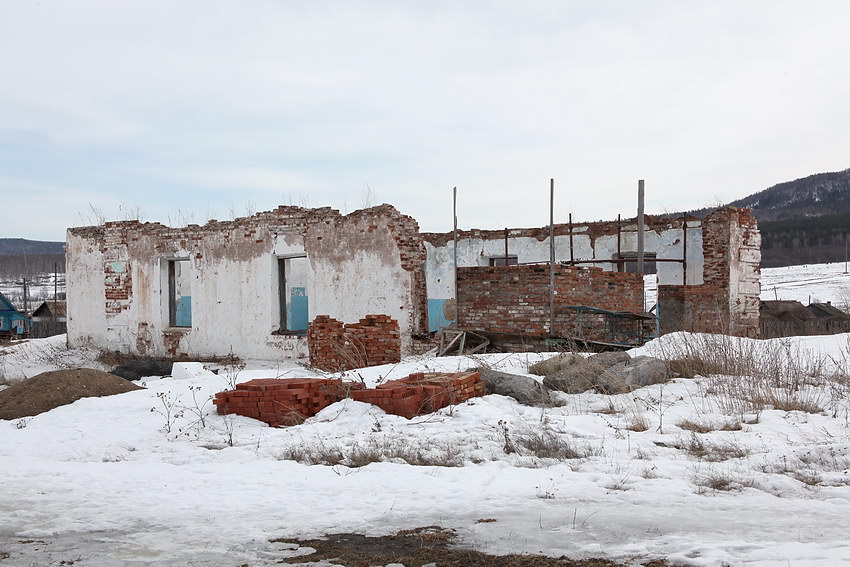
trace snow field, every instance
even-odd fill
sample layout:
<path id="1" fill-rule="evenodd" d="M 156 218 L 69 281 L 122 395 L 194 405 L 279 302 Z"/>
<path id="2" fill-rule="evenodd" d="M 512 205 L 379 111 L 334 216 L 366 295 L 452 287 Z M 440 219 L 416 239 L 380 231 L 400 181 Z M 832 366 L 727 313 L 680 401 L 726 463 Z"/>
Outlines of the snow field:
<path id="1" fill-rule="evenodd" d="M 752 391 L 727 387 L 743 379 L 717 376 L 681 379 L 618 396 L 555 394 L 560 407 L 531 408 L 494 394 L 411 420 L 386 414 L 374 406 L 348 400 L 334 404 L 299 426 L 277 429 L 244 417 L 215 415 L 209 396 L 227 387 L 227 371 L 183 373 L 184 378 L 147 378 L 145 390 L 104 398 L 87 398 L 29 419 L 0 423 L 0 548 L 21 564 L 46 563 L 81 555 L 98 565 L 171 565 L 191 560 L 194 565 L 272 564 L 290 552 L 268 539 L 279 537 L 314 537 L 341 531 L 380 535 L 430 524 L 456 529 L 464 543 L 492 553 L 542 553 L 575 557 L 604 556 L 623 561 L 660 557 L 686 565 L 831 565 L 850 560 L 846 514 L 850 491 L 850 444 L 845 380 L 847 335 L 768 341 L 717 339 L 723 348 L 741 344 L 737 353 L 758 359 L 757 347 L 803 359 L 826 358 L 832 365 L 827 378 L 799 381 L 799 397 L 820 404 L 820 413 L 776 410 L 763 399 L 732 404 L 730 399 Z M 546 354 L 495 354 L 474 357 L 412 358 L 396 365 L 362 369 L 345 375 L 371 385 L 422 370 L 455 371 L 485 364 L 504 371 L 523 373 Z M 687 348 L 714 349 L 711 337 L 680 333 L 653 342 L 632 354 L 687 352 Z M 313 373 L 290 362 L 270 368 L 242 370 L 237 378 L 309 376 Z M 20 350 L 43 348 L 42 341 L 30 341 L 11 354 L 39 366 L 45 362 Z M 765 384 L 757 383 L 778 393 L 793 387 L 790 381 Z M 64 362 L 90 353 L 66 351 Z M 38 551 L 21 540 L 44 541 Z"/>

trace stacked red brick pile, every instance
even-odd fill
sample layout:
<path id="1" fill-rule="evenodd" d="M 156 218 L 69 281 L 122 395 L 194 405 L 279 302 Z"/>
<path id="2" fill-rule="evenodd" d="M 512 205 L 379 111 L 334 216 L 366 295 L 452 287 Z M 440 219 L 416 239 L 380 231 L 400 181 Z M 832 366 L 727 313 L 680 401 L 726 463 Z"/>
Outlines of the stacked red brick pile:
<path id="1" fill-rule="evenodd" d="M 332 372 L 340 371 L 339 365 L 340 350 L 344 343 L 344 327 L 343 323 L 326 315 L 319 315 L 309 324 L 307 334 L 310 363 L 313 367 Z"/>
<path id="2" fill-rule="evenodd" d="M 310 323 L 307 334 L 311 366 L 333 372 L 347 370 L 355 368 L 400 362 L 401 357 L 401 345 L 399 323 L 388 315 L 368 315 L 355 324 L 344 324 L 328 316 L 319 315 Z"/>
<path id="3" fill-rule="evenodd" d="M 448 405 L 460 403 L 474 397 L 485 395 L 485 387 L 478 372 L 467 372 L 465 373 L 415 373 L 403 379 L 390 381 L 373 389 L 356 390 L 351 392 L 352 399 L 376 405 L 388 413 L 398 415 L 409 419 L 415 416 L 433 412 Z"/>
<path id="4" fill-rule="evenodd" d="M 298 378 L 294 379 L 256 379 L 237 385 L 235 390 L 216 393 L 213 401 L 219 414 L 236 414 L 264 421 L 272 426 L 291 425 L 299 424 L 329 405 L 346 397 L 342 380 Z"/>
<path id="5" fill-rule="evenodd" d="M 376 405 L 388 413 L 410 418 L 420 415 L 485 394 L 485 387 L 478 372 L 459 373 L 416 373 L 402 379 L 388 382 L 375 389 L 363 389 L 360 384 L 327 379 L 257 379 L 237 385 L 235 390 L 217 393 L 213 401 L 219 414 L 236 414 L 264 421 L 273 427 L 299 424 L 329 405 L 346 397 L 347 390 L 353 399 Z"/>

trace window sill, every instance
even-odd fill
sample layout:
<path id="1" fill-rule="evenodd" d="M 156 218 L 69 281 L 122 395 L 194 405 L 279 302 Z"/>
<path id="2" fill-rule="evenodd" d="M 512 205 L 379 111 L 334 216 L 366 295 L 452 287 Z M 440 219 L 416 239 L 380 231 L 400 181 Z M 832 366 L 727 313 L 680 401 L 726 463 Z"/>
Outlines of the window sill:
<path id="1" fill-rule="evenodd" d="M 302 336 L 306 336 L 307 332 L 306 330 L 302 331 L 275 330 L 270 333 L 271 336 L 296 336 L 294 337 Z"/>

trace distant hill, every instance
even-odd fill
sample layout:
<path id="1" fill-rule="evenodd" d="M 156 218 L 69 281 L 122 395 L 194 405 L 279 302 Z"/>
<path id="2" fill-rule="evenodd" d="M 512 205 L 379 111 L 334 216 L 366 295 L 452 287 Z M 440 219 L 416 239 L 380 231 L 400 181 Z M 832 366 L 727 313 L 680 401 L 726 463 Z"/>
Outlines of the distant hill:
<path id="1" fill-rule="evenodd" d="M 60 242 L 38 241 L 15 238 L 0 238 L 0 281 L 9 280 L 31 279 L 41 274 L 51 273 L 55 270 L 61 273 L 65 273 L 65 262 L 64 243 Z"/>
<path id="2" fill-rule="evenodd" d="M 820 173 L 776 185 L 728 204 L 733 206 L 752 209 L 762 235 L 762 267 L 772 267 L 841 261 L 845 260 L 845 240 L 850 232 L 850 169 L 838 172 Z M 699 209 L 689 213 L 702 217 L 714 209 Z"/>
<path id="3" fill-rule="evenodd" d="M 0 255 L 37 254 L 64 254 L 64 242 L 37 241 L 18 238 L 0 238 Z"/>
<path id="4" fill-rule="evenodd" d="M 750 208 L 760 222 L 779 221 L 842 214 L 850 214 L 850 169 L 839 172 L 813 174 L 804 178 L 778 184 L 742 199 L 730 203 L 731 206 Z"/>

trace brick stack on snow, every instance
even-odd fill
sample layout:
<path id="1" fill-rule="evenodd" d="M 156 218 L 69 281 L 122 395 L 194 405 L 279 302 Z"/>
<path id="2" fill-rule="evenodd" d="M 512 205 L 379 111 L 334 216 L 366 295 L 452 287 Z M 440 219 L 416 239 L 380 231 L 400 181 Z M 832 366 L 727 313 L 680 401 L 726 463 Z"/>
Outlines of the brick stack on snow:
<path id="1" fill-rule="evenodd" d="M 344 386 L 341 380 L 325 379 L 296 378 L 292 379 L 256 379 L 237 385 L 235 390 L 216 393 L 213 401 L 219 414 L 236 414 L 257 419 L 275 427 L 299 424 L 331 404 L 344 398 Z"/>
<path id="2" fill-rule="evenodd" d="M 382 408 L 386 412 L 408 418 L 434 412 L 441 408 L 466 401 L 471 398 L 484 395 L 486 389 L 478 372 L 462 372 L 460 373 L 415 373 L 405 378 L 387 382 L 374 389 L 355 390 L 350 393 L 354 400 L 370 403 Z"/>
<path id="3" fill-rule="evenodd" d="M 398 321 L 387 315 L 367 315 L 357 323 L 344 324 L 326 315 L 319 315 L 309 325 L 307 334 L 311 365 L 317 368 L 332 372 L 399 362 L 401 358 L 401 339 Z"/>
<path id="4" fill-rule="evenodd" d="M 256 379 L 237 385 L 235 390 L 216 393 L 213 401 L 219 414 L 235 414 L 260 420 L 274 427 L 296 425 L 313 416 L 329 405 L 345 398 L 348 392 L 354 400 L 374 404 L 389 413 L 410 419 L 485 394 L 485 387 L 478 372 L 462 372 L 458 373 L 415 373 L 405 378 L 388 382 L 375 389 L 364 389 L 361 384 L 331 379 L 298 378 L 288 379 Z"/>

